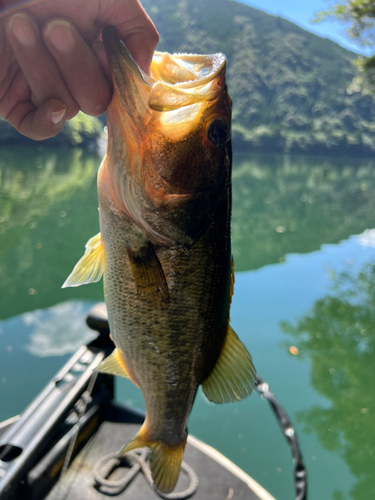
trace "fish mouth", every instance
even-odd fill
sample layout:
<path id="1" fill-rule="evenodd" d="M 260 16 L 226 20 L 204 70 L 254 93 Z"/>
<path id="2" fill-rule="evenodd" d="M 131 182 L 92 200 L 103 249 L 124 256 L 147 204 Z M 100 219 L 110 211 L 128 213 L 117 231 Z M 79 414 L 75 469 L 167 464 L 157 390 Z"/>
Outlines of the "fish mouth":
<path id="1" fill-rule="evenodd" d="M 122 101 L 127 102 L 126 108 L 131 107 L 143 116 L 148 106 L 148 110 L 159 112 L 173 111 L 191 105 L 215 100 L 226 88 L 225 80 L 226 60 L 222 53 L 209 55 L 177 54 L 173 56 L 167 53 L 155 52 L 151 66 L 151 76 L 149 76 L 140 69 L 121 40 L 114 26 L 108 26 L 103 31 L 103 40 L 110 68 L 116 94 Z"/>
<path id="2" fill-rule="evenodd" d="M 102 33 L 103 41 L 109 63 L 112 76 L 115 84 L 122 82 L 124 78 L 128 79 L 130 75 L 142 85 L 151 86 L 154 82 L 153 78 L 148 77 L 136 63 L 125 45 L 121 40 L 115 27 L 111 26 L 108 26 L 104 28 Z"/>
<path id="3" fill-rule="evenodd" d="M 223 91 L 226 90 L 225 78 L 226 62 L 225 56 L 221 53 L 210 55 L 177 54 L 172 56 L 166 53 L 156 52 L 151 65 L 151 74 L 157 82 L 152 87 L 149 97 L 149 104 L 150 108 L 156 111 L 173 111 L 188 106 L 200 103 L 216 100 Z"/>

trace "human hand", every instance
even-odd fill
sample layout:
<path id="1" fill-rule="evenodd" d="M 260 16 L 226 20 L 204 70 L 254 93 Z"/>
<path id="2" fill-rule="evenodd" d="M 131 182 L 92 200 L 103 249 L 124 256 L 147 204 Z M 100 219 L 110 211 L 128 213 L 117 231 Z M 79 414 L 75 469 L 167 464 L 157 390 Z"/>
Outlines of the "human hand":
<path id="1" fill-rule="evenodd" d="M 42 140 L 56 135 L 61 129 L 65 121 L 75 116 L 79 110 L 92 116 L 98 116 L 104 112 L 111 97 L 111 86 L 106 57 L 101 38 L 102 29 L 107 25 L 115 25 L 121 38 L 140 67 L 147 73 L 158 41 L 158 34 L 153 24 L 137 0 L 23 0 L 22 4 L 17 0 L 0 0 L 0 116 L 4 118 L 21 133 L 34 140 Z"/>

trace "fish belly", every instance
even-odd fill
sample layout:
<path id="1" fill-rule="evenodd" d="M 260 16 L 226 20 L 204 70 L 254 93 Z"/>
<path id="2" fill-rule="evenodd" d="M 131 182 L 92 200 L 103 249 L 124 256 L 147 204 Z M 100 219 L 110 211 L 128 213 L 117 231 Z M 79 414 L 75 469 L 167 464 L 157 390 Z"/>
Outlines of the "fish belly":
<path id="1" fill-rule="evenodd" d="M 115 343 L 121 352 L 130 377 L 142 390 L 146 407 L 147 439 L 160 440 L 172 446 L 186 439 L 186 425 L 198 386 L 210 372 L 216 362 L 225 338 L 229 312 L 230 243 L 222 224 L 212 225 L 204 236 L 189 249 L 178 246 L 156 248 L 156 253 L 165 275 L 169 293 L 169 301 L 158 306 L 151 301 L 139 296 L 126 249 L 137 245 L 140 231 L 126 215 L 105 202 L 100 204 L 100 226 L 106 254 L 106 262 L 104 276 L 104 290 L 111 332 Z"/>

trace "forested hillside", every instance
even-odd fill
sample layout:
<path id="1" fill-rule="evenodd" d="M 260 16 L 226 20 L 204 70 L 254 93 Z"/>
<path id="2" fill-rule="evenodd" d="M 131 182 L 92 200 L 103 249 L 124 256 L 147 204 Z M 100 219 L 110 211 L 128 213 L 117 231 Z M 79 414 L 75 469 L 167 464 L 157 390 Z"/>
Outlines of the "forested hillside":
<path id="1" fill-rule="evenodd" d="M 318 154 L 331 154 L 371 155 L 375 152 L 375 98 L 369 95 L 363 95 L 351 83 L 357 71 L 352 62 L 356 55 L 329 40 L 318 37 L 279 17 L 273 16 L 232 0 L 142 0 L 143 5 L 155 23 L 160 33 L 159 50 L 171 52 L 210 53 L 223 51 L 228 61 L 228 84 L 233 103 L 233 141 L 235 150 L 274 152 L 306 152 Z M 87 117 L 64 127 L 64 131 L 55 139 L 47 141 L 47 145 L 84 146 L 93 142 L 101 131 L 96 119 Z M 0 119 L 0 143 L 29 142 Z"/>
<path id="2" fill-rule="evenodd" d="M 234 144 L 237 149 L 276 151 L 305 151 L 317 153 L 337 152 L 355 154 L 372 153 L 375 149 L 375 102 L 373 97 L 361 95 L 358 91 L 348 88 L 357 71 L 352 64 L 355 55 L 332 42 L 314 35 L 283 19 L 230 0 L 143 0 L 143 5 L 155 23 L 160 33 L 159 50 L 171 52 L 185 52 L 208 53 L 220 51 L 227 55 L 229 89 L 234 103 L 233 116 L 233 134 Z"/>

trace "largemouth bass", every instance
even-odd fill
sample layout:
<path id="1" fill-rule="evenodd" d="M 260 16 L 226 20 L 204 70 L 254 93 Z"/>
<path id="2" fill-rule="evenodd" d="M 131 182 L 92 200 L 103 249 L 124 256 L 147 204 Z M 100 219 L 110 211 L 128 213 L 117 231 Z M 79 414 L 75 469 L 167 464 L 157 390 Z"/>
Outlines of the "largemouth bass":
<path id="1" fill-rule="evenodd" d="M 108 109 L 108 149 L 98 174 L 100 233 L 87 242 L 85 253 L 63 286 L 74 286 L 97 281 L 104 275 L 104 291 L 111 333 L 117 349 L 98 368 L 102 371 L 130 378 L 143 392 L 146 409 L 145 422 L 133 440 L 124 447 L 123 453 L 147 445 L 151 450 L 150 465 L 156 489 L 167 494 L 176 486 L 187 437 L 187 422 L 199 384 L 209 400 L 218 403 L 240 400 L 250 394 L 254 386 L 255 372 L 249 353 L 229 325 L 229 312 L 234 281 L 230 237 L 231 195 L 231 103 L 225 81 L 226 60 L 222 54 L 203 56 L 154 53 L 150 77 L 140 70 L 112 28 L 108 27 L 102 32 L 114 84 L 114 94 Z"/>

